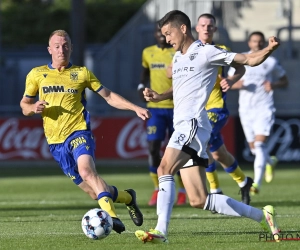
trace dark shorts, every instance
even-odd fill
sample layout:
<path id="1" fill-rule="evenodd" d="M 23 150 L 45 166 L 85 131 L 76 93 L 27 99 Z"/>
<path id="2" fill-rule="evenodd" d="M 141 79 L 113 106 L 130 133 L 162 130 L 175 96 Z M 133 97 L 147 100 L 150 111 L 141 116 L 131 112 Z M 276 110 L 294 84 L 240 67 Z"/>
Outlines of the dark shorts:
<path id="1" fill-rule="evenodd" d="M 229 116 L 229 111 L 225 108 L 221 108 L 223 109 L 213 109 L 207 110 L 207 113 L 212 127 L 212 131 L 211 136 L 209 142 L 210 148 L 210 152 L 214 152 L 220 148 L 224 143 L 221 133 L 221 130 L 225 125 L 227 121 Z"/>
<path id="2" fill-rule="evenodd" d="M 161 141 L 165 140 L 166 135 L 167 130 L 169 138 L 172 134 L 174 130 L 173 125 L 173 109 L 153 108 L 149 108 L 147 109 L 151 112 L 152 116 L 147 122 L 147 140 L 150 141 L 157 140 Z"/>
<path id="3" fill-rule="evenodd" d="M 77 131 L 73 133 L 68 137 L 64 143 L 56 144 L 49 144 L 50 151 L 54 158 L 58 163 L 65 175 L 71 178 L 74 183 L 78 185 L 83 181 L 78 171 L 77 161 L 78 157 L 85 154 L 90 155 L 94 160 L 95 144 L 94 138 L 91 131 Z"/>

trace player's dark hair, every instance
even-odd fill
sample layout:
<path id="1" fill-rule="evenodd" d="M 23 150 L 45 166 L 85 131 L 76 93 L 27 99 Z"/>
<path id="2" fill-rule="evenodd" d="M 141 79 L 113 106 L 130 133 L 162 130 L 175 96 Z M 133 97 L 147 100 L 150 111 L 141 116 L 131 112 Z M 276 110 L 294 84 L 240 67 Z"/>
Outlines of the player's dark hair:
<path id="1" fill-rule="evenodd" d="M 203 13 L 205 14 L 201 14 L 198 18 L 198 22 L 200 18 L 205 17 L 203 18 L 213 19 L 215 24 L 216 24 L 216 20 L 215 16 L 209 13 Z"/>
<path id="2" fill-rule="evenodd" d="M 168 12 L 165 16 L 158 21 L 158 24 L 161 29 L 164 25 L 171 23 L 169 24 L 174 27 L 179 27 L 183 24 L 186 25 L 187 28 L 190 32 L 191 30 L 191 22 L 189 18 L 186 14 L 181 11 L 177 10 L 173 10 L 173 11 Z"/>
<path id="3" fill-rule="evenodd" d="M 255 31 L 251 33 L 248 38 L 248 40 L 249 42 L 251 38 L 253 35 L 257 35 L 260 36 L 263 40 L 264 41 L 265 41 L 265 37 L 263 33 L 259 31 Z"/>

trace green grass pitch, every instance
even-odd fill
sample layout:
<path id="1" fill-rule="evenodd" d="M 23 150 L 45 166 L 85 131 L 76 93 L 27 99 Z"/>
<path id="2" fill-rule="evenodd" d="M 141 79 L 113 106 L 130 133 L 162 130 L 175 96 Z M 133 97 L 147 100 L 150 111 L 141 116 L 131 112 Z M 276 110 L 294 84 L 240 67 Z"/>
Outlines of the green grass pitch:
<path id="1" fill-rule="evenodd" d="M 87 238 L 83 233 L 81 227 L 81 219 L 85 212 L 94 207 L 98 207 L 97 202 L 92 200 L 63 175 L 58 167 L 33 167 L 29 168 L 12 166 L 0 168 L 1 175 L 0 180 L 0 249 L 29 250 L 37 249 L 41 250 L 56 249 L 62 250 L 89 249 L 121 250 L 144 249 L 177 249 L 184 250 L 199 249 L 220 250 L 235 249 L 239 250 L 244 249 L 300 249 L 300 240 L 287 240 L 279 243 L 273 242 L 268 242 L 261 236 L 262 230 L 259 224 L 249 219 L 232 217 L 221 215 L 214 215 L 209 212 L 192 208 L 188 205 L 181 207 L 174 207 L 169 229 L 169 245 L 142 244 L 135 237 L 134 232 L 139 229 L 149 229 L 155 227 L 156 221 L 156 207 L 148 207 L 147 203 L 152 191 L 152 185 L 146 167 L 132 167 L 128 166 L 116 167 L 106 167 L 98 165 L 98 171 L 109 184 L 115 185 L 120 189 L 132 188 L 136 190 L 140 207 L 144 215 L 144 223 L 142 227 L 136 227 L 132 222 L 124 205 L 116 203 L 116 208 L 119 215 L 126 227 L 126 231 L 120 235 L 113 232 L 105 239 L 96 241 Z M 296 164 L 291 165 L 282 164 L 277 169 L 274 181 L 269 184 L 263 183 L 260 194 L 252 198 L 252 205 L 259 208 L 269 204 L 274 205 L 277 211 L 277 220 L 284 236 L 288 238 L 300 237 L 300 205 L 299 190 L 300 166 Z M 230 177 L 219 168 L 220 181 L 224 193 L 240 201 L 239 189 Z M 253 177 L 253 172 L 249 166 L 245 166 L 245 173 Z"/>

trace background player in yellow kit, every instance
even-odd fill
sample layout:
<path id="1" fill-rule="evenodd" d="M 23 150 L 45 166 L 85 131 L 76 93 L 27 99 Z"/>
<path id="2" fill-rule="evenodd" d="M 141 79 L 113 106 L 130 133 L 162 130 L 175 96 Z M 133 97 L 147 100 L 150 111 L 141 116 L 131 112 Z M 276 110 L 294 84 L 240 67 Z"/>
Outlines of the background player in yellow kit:
<path id="1" fill-rule="evenodd" d="M 149 172 L 154 185 L 154 190 L 152 196 L 147 205 L 153 206 L 157 204 L 158 182 L 157 169 L 161 160 L 161 143 L 165 140 L 167 131 L 170 137 L 173 132 L 173 100 L 169 99 L 158 103 L 151 102 L 147 102 L 147 107 L 153 116 L 147 122 L 147 136 L 149 155 Z M 154 35 L 158 44 L 144 48 L 142 55 L 142 70 L 140 82 L 138 90 L 141 99 L 145 101 L 143 93 L 148 81 L 150 80 L 150 88 L 160 93 L 164 92 L 172 86 L 172 80 L 166 77 L 166 72 L 167 68 L 171 63 L 175 52 L 173 48 L 168 45 L 158 26 L 156 26 Z M 186 197 L 185 190 L 180 177 L 180 173 L 178 171 L 178 178 L 179 190 L 176 205 L 182 205 L 186 203 Z"/>
<path id="2" fill-rule="evenodd" d="M 108 212 L 113 219 L 113 228 L 118 234 L 125 230 L 124 224 L 118 219 L 113 202 L 121 203 L 125 203 L 133 222 L 138 226 L 142 225 L 143 221 L 143 216 L 138 207 L 136 201 L 136 195 L 134 190 L 130 189 L 123 191 L 107 184 L 97 173 L 94 161 L 95 142 L 90 125 L 90 117 L 89 113 L 86 109 L 86 104 L 85 89 L 88 88 L 97 93 L 106 100 L 108 104 L 119 109 L 133 110 L 143 120 L 150 118 L 151 114 L 148 110 L 135 105 L 117 94 L 104 87 L 94 75 L 94 74 L 85 67 L 73 65 L 70 61 L 72 49 L 71 39 L 65 30 L 56 30 L 50 35 L 49 42 L 48 51 L 53 60 L 47 65 L 33 68 L 27 76 L 25 92 L 20 104 L 22 111 L 25 116 L 31 116 L 35 114 L 40 114 L 43 119 L 44 132 L 51 152 L 54 158 L 58 163 L 65 174 L 71 178 L 75 184 L 94 199 L 98 200 L 99 206 L 104 210 Z M 38 93 L 40 99 L 35 102 L 35 98 Z"/>

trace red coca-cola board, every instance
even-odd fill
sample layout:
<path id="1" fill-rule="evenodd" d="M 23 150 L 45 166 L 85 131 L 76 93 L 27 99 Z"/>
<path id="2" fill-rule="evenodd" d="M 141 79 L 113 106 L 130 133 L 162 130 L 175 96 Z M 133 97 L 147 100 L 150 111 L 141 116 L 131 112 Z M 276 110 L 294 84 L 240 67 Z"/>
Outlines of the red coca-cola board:
<path id="1" fill-rule="evenodd" d="M 140 118 L 124 117 L 117 117 L 115 118 L 95 118 L 91 121 L 92 129 L 96 139 L 96 152 L 95 154 L 97 159 L 122 159 L 143 158 L 147 158 L 147 146 L 145 124 Z M 0 160 L 45 160 L 52 159 L 43 131 L 41 119 L 35 119 L 31 118 L 27 119 L 11 118 L 6 119 L 0 119 Z M 234 154 L 234 123 L 232 117 L 223 130 L 224 139 L 228 150 Z M 164 145 L 166 145 L 167 140 Z"/>

